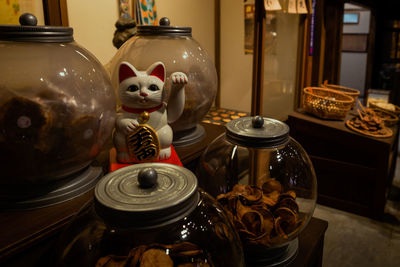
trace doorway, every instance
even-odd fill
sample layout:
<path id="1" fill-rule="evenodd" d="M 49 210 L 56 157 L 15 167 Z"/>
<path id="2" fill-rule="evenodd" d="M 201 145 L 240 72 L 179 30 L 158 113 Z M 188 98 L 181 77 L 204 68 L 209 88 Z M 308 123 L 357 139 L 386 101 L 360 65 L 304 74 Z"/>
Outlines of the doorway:
<path id="1" fill-rule="evenodd" d="M 364 99 L 370 86 L 370 56 L 372 45 L 370 41 L 372 33 L 371 28 L 373 27 L 371 18 L 372 14 L 370 8 L 353 3 L 344 3 L 344 9 L 342 35 L 341 63 L 340 67 L 339 82 L 340 85 L 356 89 L 360 91 L 359 99 Z"/>

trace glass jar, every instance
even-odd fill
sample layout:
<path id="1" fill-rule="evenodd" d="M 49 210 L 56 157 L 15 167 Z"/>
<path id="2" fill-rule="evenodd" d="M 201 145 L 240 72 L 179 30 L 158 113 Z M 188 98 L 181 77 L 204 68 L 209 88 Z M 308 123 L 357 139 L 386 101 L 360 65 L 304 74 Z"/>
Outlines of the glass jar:
<path id="1" fill-rule="evenodd" d="M 116 90 L 119 86 L 118 71 L 118 67 L 122 61 L 126 61 L 130 63 L 138 70 L 145 70 L 154 63 L 158 61 L 163 62 L 166 68 L 166 75 L 167 79 L 164 87 L 167 92 L 170 92 L 171 86 L 170 74 L 177 72 L 182 72 L 186 74 L 188 78 L 188 82 L 185 87 L 185 105 L 183 113 L 176 121 L 171 124 L 174 134 L 174 140 L 173 144 L 176 146 L 191 144 L 201 140 L 205 133 L 203 127 L 199 124 L 210 108 L 216 95 L 217 89 L 217 76 L 215 67 L 211 59 L 205 50 L 201 47 L 199 43 L 192 38 L 190 27 L 180 27 L 170 26 L 167 18 L 160 19 L 160 26 L 138 26 L 136 35 L 124 43 L 110 62 L 110 67 L 113 86 Z"/>
<path id="2" fill-rule="evenodd" d="M 258 117 L 242 117 L 226 124 L 226 132 L 209 144 L 200 159 L 197 171 L 200 186 L 216 198 L 223 205 L 237 229 L 243 243 L 247 265 L 252 266 L 282 262 L 287 262 L 296 255 L 298 234 L 304 229 L 312 216 L 315 206 L 317 193 L 316 176 L 311 162 L 307 154 L 300 144 L 289 136 L 289 127 L 282 122 L 273 119 Z"/>
<path id="3" fill-rule="evenodd" d="M 143 163 L 122 168 L 104 176 L 96 186 L 94 201 L 86 205 L 79 213 L 62 235 L 56 251 L 56 266 L 115 266 L 111 264 L 131 262 L 129 266 L 244 266 L 243 254 L 239 237 L 220 206 L 209 194 L 197 188 L 197 180 L 194 174 L 181 166 L 162 163 Z"/>
<path id="4" fill-rule="evenodd" d="M 0 163 L 2 192 L 12 198 L 19 193 L 23 198 L 30 194 L 42 194 L 54 189 L 58 185 L 43 190 L 43 184 L 54 183 L 84 171 L 99 153 L 114 127 L 115 109 L 115 99 L 109 76 L 100 62 L 89 52 L 74 41 L 72 28 L 64 27 L 36 26 L 37 19 L 32 14 L 25 14 L 20 17 L 21 26 L 13 25 L 0 25 Z M 24 185 L 27 190 L 22 193 Z M 33 189 L 31 185 L 39 185 Z M 91 170 L 89 176 L 94 175 Z M 9 192 L 10 186 L 14 188 Z M 98 176 L 96 170 L 94 176 Z"/>

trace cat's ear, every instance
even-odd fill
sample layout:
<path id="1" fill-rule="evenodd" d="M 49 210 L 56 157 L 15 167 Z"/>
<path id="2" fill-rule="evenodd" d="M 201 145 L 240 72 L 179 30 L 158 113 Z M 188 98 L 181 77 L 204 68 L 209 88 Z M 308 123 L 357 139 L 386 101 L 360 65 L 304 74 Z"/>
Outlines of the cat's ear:
<path id="1" fill-rule="evenodd" d="M 120 83 L 124 80 L 128 78 L 135 77 L 137 77 L 136 70 L 130 63 L 126 62 L 122 62 L 120 65 L 119 70 L 119 83 Z"/>
<path id="2" fill-rule="evenodd" d="M 149 67 L 147 71 L 146 71 L 148 75 L 154 76 L 158 77 L 163 83 L 165 80 L 165 67 L 163 63 L 161 62 L 156 62 Z"/>

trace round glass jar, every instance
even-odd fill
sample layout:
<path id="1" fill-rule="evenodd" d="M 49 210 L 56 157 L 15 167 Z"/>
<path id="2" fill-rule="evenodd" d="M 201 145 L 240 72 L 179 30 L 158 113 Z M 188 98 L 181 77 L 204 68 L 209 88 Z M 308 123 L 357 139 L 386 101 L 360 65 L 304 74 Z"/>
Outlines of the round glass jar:
<path id="1" fill-rule="evenodd" d="M 28 194 L 39 193 L 30 186 L 52 183 L 81 172 L 90 164 L 99 153 L 114 127 L 115 109 L 115 98 L 109 77 L 100 62 L 89 52 L 74 41 L 72 28 L 64 27 L 36 26 L 36 18 L 30 14 L 25 14 L 20 17 L 21 26 L 13 25 L 0 25 L 0 164 L 1 174 L 0 184 L 3 189 L 14 185 L 17 191 L 21 190 L 21 185 L 28 187 Z"/>
<path id="2" fill-rule="evenodd" d="M 217 76 L 215 67 L 211 59 L 205 50 L 201 47 L 199 43 L 192 38 L 190 27 L 180 27 L 170 26 L 168 19 L 164 18 L 160 20 L 160 26 L 138 26 L 136 35 L 124 43 L 110 62 L 110 66 L 112 82 L 115 89 L 119 87 L 118 71 L 118 67 L 122 61 L 126 61 L 130 63 L 138 70 L 145 70 L 154 63 L 158 61 L 163 62 L 166 68 L 166 80 L 164 88 L 168 93 L 171 89 L 171 85 L 170 74 L 177 72 L 182 72 L 186 74 L 188 78 L 188 82 L 185 87 L 185 105 L 183 113 L 171 126 L 174 132 L 174 146 L 191 144 L 201 140 L 205 133 L 200 123 L 210 108 L 216 95 L 217 89 Z"/>
<path id="3" fill-rule="evenodd" d="M 55 263 L 51 266 L 113 266 L 117 264 L 129 263 L 131 266 L 244 266 L 244 260 L 240 239 L 220 205 L 207 193 L 197 188 L 197 180 L 193 173 L 182 167 L 174 165 L 161 163 L 143 163 L 122 168 L 104 176 L 96 186 L 94 201 L 89 203 L 81 210 L 61 236 L 55 254 Z"/>
<path id="4" fill-rule="evenodd" d="M 296 255 L 297 247 L 297 236 L 307 225 L 314 211 L 317 193 L 316 176 L 311 162 L 307 154 L 300 144 L 289 136 L 289 126 L 277 120 L 257 116 L 240 118 L 232 121 L 226 125 L 226 132 L 209 144 L 200 159 L 197 171 L 200 186 L 216 198 L 223 205 L 238 231 L 243 244 L 247 265 L 252 266 L 275 264 L 289 261 Z"/>

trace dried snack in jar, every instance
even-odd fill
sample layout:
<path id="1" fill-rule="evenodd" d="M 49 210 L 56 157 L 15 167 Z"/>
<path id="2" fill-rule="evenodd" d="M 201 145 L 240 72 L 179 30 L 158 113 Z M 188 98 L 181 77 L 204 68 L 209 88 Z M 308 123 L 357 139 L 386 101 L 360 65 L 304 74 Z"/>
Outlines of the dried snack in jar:
<path id="1" fill-rule="evenodd" d="M 259 245 L 267 247 L 271 247 L 276 242 L 281 239 L 288 239 L 290 234 L 295 232 L 301 223 L 298 215 L 299 209 L 296 199 L 296 193 L 292 191 L 283 192 L 283 188 L 280 182 L 274 179 L 269 179 L 262 184 L 261 188 L 255 186 L 245 185 L 235 185 L 231 191 L 225 194 L 221 194 L 216 198 L 224 208 L 238 231 L 244 245 Z"/>
<path id="2" fill-rule="evenodd" d="M 166 245 L 159 244 L 143 245 L 139 246 L 131 250 L 127 256 L 123 256 L 109 255 L 101 258 L 96 262 L 96 267 L 123 267 L 127 266 L 138 267 L 155 267 L 160 266 L 171 267 L 175 266 L 186 267 L 195 266 L 210 267 L 214 266 L 209 256 L 194 244 L 189 242 L 183 242 L 178 244 Z"/>

